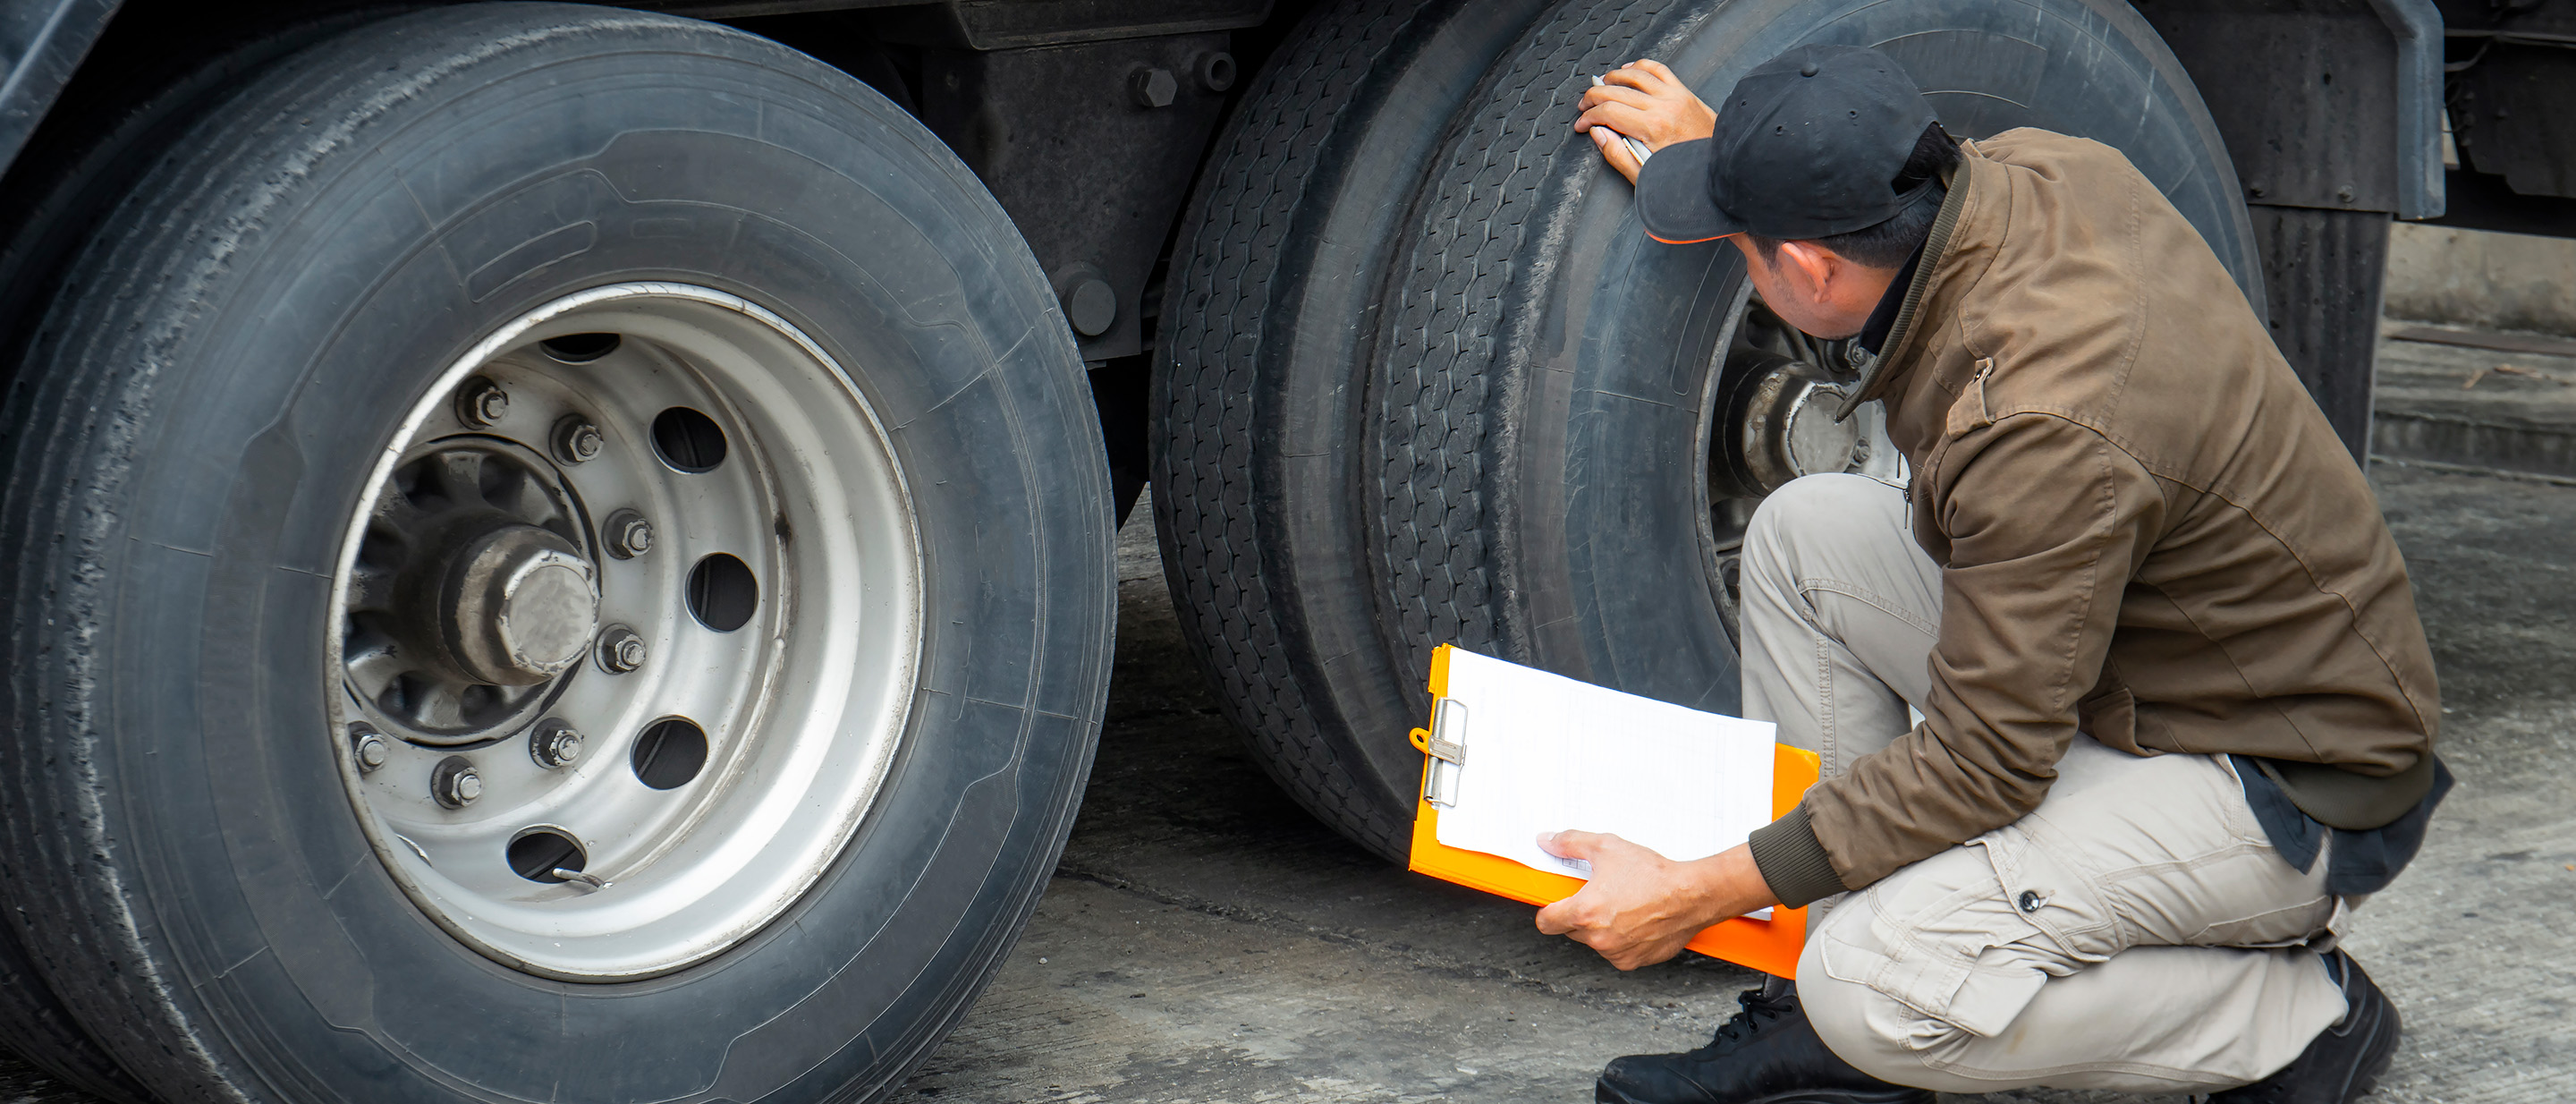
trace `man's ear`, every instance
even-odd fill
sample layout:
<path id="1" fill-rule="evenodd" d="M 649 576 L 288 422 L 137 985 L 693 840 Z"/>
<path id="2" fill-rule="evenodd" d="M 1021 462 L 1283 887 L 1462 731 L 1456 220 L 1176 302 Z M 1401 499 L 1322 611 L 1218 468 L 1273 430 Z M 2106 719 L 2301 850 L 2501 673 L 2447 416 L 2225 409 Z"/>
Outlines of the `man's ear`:
<path id="1" fill-rule="evenodd" d="M 1775 271 L 1790 278 L 1792 285 L 1805 294 L 1820 301 L 1826 297 L 1828 289 L 1847 262 L 1837 255 L 1810 242 L 1790 240 L 1780 242 L 1774 262 Z"/>

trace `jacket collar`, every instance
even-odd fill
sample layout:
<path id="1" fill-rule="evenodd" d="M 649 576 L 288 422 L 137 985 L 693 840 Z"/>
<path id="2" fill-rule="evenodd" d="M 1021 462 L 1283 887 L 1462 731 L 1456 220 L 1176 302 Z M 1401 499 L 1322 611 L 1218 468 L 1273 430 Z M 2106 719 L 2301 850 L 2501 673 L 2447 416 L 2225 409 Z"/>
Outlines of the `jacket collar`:
<path id="1" fill-rule="evenodd" d="M 1862 403 L 1880 398 L 1892 390 L 1907 366 L 1903 357 L 1917 312 L 1947 260 L 1955 233 L 1977 175 L 1968 169 L 1967 159 L 1977 157 L 1972 143 L 1963 143 L 1963 158 L 1945 179 L 1946 195 L 1925 242 L 1921 256 L 1889 332 L 1881 344 L 1880 352 L 1865 363 L 1857 386 L 1836 412 L 1836 421 L 1848 418 Z"/>

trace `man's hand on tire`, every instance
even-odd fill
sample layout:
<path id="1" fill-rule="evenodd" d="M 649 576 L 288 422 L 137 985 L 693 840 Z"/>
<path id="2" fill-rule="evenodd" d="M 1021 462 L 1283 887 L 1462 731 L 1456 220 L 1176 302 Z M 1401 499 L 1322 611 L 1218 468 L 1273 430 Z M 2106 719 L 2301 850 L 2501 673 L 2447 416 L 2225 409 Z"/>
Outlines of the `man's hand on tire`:
<path id="1" fill-rule="evenodd" d="M 1678 954 L 1692 937 L 1712 924 L 1778 903 L 1743 844 L 1717 855 L 1681 863 L 1613 834 L 1566 831 L 1540 837 L 1539 847 L 1558 857 L 1586 860 L 1591 866 L 1591 877 L 1581 892 L 1541 909 L 1535 922 L 1542 933 L 1566 935 L 1596 950 L 1615 967 L 1623 971 L 1663 962 Z"/>
<path id="2" fill-rule="evenodd" d="M 1661 62 L 1640 59 L 1605 75 L 1603 84 L 1590 88 L 1580 100 L 1583 111 L 1574 128 L 1591 136 L 1607 162 L 1633 184 L 1643 163 L 1617 139 L 1621 134 L 1641 141 L 1653 152 L 1675 143 L 1709 137 L 1713 132 L 1716 114 Z"/>

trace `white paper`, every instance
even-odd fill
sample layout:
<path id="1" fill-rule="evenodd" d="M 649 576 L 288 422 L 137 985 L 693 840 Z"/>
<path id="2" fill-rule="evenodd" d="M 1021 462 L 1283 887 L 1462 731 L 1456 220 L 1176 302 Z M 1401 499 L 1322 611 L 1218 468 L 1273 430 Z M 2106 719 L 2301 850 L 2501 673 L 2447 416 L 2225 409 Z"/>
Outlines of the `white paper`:
<path id="1" fill-rule="evenodd" d="M 1436 734 L 1464 747 L 1464 767 L 1439 764 L 1454 788 L 1454 804 L 1439 809 L 1437 839 L 1448 846 L 1494 854 L 1546 871 L 1587 878 L 1585 864 L 1548 855 L 1535 843 L 1539 834 L 1567 830 L 1614 833 L 1675 860 L 1688 861 L 1725 851 L 1771 820 L 1774 725 L 1709 713 L 1631 695 L 1453 648 L 1448 653 L 1446 709 Z"/>

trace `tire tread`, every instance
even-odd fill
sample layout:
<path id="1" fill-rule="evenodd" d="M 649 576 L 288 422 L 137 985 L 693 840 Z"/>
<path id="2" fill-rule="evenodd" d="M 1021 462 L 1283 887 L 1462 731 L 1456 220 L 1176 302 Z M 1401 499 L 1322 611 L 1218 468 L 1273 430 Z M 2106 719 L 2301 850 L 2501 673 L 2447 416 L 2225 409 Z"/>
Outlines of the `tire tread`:
<path id="1" fill-rule="evenodd" d="M 1403 0 L 1345 0 L 1314 12 L 1291 33 L 1256 80 L 1220 142 L 1220 152 L 1185 217 L 1172 284 L 1183 291 L 1159 356 L 1152 478 L 1163 564 L 1186 641 L 1264 769 L 1303 808 L 1371 851 L 1399 861 L 1408 847 L 1410 824 L 1390 815 L 1374 784 L 1334 751 L 1288 657 L 1295 634 L 1274 608 L 1260 528 L 1263 488 L 1248 449 L 1263 418 L 1256 380 L 1273 307 L 1295 276 L 1286 270 L 1291 237 L 1316 219 L 1306 187 L 1314 158 L 1328 146 L 1377 62 L 1399 47 L 1420 4 Z"/>

